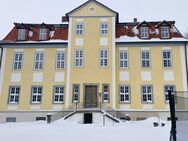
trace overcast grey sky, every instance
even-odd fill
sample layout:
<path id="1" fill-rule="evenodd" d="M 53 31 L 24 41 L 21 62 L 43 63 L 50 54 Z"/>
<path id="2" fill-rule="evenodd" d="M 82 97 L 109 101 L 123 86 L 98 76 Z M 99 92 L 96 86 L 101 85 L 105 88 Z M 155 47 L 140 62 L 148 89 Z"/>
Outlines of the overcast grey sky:
<path id="1" fill-rule="evenodd" d="M 28 23 L 43 23 L 41 22 L 50 23 L 61 23 L 61 16 L 87 1 L 88 0 L 0 0 L 0 6 L 1 4 L 0 13 L 0 40 L 4 38 L 13 27 L 13 22 Z M 122 22 L 131 22 L 134 17 L 138 17 L 138 21 L 142 21 L 144 20 L 148 21 L 163 20 L 175 20 L 177 28 L 184 34 L 188 29 L 188 0 L 97 0 L 100 2 L 111 8 L 119 13 L 121 23 Z"/>

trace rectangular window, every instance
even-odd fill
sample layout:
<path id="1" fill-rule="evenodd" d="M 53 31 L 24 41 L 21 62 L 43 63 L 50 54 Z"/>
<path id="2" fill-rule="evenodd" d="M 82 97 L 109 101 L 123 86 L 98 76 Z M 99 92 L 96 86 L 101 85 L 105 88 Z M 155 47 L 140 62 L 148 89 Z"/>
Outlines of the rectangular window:
<path id="1" fill-rule="evenodd" d="M 6 120 L 6 122 L 16 122 L 16 117 L 7 117 Z"/>
<path id="2" fill-rule="evenodd" d="M 163 56 L 163 67 L 166 68 L 171 68 L 172 66 L 172 54 L 171 50 L 163 50 L 162 54 Z"/>
<path id="3" fill-rule="evenodd" d="M 20 53 L 16 52 L 15 54 L 14 52 L 14 58 L 13 69 L 16 70 L 21 70 L 22 68 L 23 54 L 24 53 Z"/>
<path id="4" fill-rule="evenodd" d="M 54 103 L 63 103 L 64 99 L 64 87 L 62 86 L 55 86 L 54 89 Z"/>
<path id="5" fill-rule="evenodd" d="M 100 50 L 100 66 L 103 67 L 108 67 L 108 50 L 102 49 L 104 50 Z"/>
<path id="6" fill-rule="evenodd" d="M 175 92 L 176 89 L 174 85 L 165 85 L 164 90 L 165 102 L 169 102 L 169 98 L 168 93 L 169 90 L 172 92 Z M 172 93 L 172 94 L 173 94 L 174 93 Z"/>
<path id="7" fill-rule="evenodd" d="M 57 52 L 56 57 L 56 68 L 59 69 L 65 68 L 65 52 Z"/>
<path id="8" fill-rule="evenodd" d="M 128 51 L 124 50 L 123 50 L 119 52 L 119 67 L 122 68 L 128 68 Z"/>
<path id="9" fill-rule="evenodd" d="M 109 101 L 109 85 L 104 84 L 103 87 L 103 101 L 104 103 L 108 103 Z"/>
<path id="10" fill-rule="evenodd" d="M 23 40 L 21 41 L 25 40 L 26 34 L 26 30 L 24 29 L 18 29 L 18 40 Z"/>
<path id="11" fill-rule="evenodd" d="M 34 69 L 37 70 L 42 70 L 43 69 L 44 57 L 44 53 L 42 52 L 36 52 L 35 55 L 35 60 Z"/>
<path id="12" fill-rule="evenodd" d="M 145 103 L 152 103 L 153 102 L 153 98 L 152 94 L 153 96 L 152 92 L 153 94 L 152 90 L 152 86 L 150 85 L 146 85 L 148 86 L 142 86 L 141 90 L 142 94 L 142 102 Z"/>
<path id="13" fill-rule="evenodd" d="M 141 64 L 142 68 L 149 68 L 151 63 L 150 62 L 150 57 L 151 59 L 150 55 L 150 51 L 141 51 Z"/>
<path id="14" fill-rule="evenodd" d="M 161 38 L 169 38 L 169 27 L 167 26 L 162 26 L 161 29 Z"/>
<path id="15" fill-rule="evenodd" d="M 76 35 L 83 35 L 83 32 L 84 28 L 83 23 L 77 23 L 76 26 Z"/>
<path id="16" fill-rule="evenodd" d="M 11 86 L 9 90 L 9 103 L 19 103 L 20 90 L 20 86 Z"/>
<path id="17" fill-rule="evenodd" d="M 120 102 L 123 103 L 129 103 L 130 101 L 130 87 L 126 85 L 122 86 L 120 86 Z"/>
<path id="18" fill-rule="evenodd" d="M 84 57 L 83 50 L 75 50 L 75 60 L 74 61 L 75 67 L 83 67 L 83 61 Z"/>
<path id="19" fill-rule="evenodd" d="M 101 34 L 102 35 L 108 35 L 108 24 L 106 23 L 102 23 L 100 28 Z"/>
<path id="20" fill-rule="evenodd" d="M 79 102 L 79 96 L 80 88 L 78 84 L 74 84 L 73 87 L 73 100 L 74 104 L 75 102 Z"/>
<path id="21" fill-rule="evenodd" d="M 141 29 L 141 38 L 147 39 L 148 37 L 149 39 L 149 28 L 147 27 L 141 27 L 140 31 Z"/>
<path id="22" fill-rule="evenodd" d="M 42 86 L 33 86 L 32 89 L 32 98 L 31 102 L 34 103 L 41 103 L 42 99 L 40 98 L 42 98 L 42 94 L 43 90 Z"/>
<path id="23" fill-rule="evenodd" d="M 39 31 L 39 40 L 46 40 L 47 38 L 47 29 L 43 28 L 42 27 Z"/>

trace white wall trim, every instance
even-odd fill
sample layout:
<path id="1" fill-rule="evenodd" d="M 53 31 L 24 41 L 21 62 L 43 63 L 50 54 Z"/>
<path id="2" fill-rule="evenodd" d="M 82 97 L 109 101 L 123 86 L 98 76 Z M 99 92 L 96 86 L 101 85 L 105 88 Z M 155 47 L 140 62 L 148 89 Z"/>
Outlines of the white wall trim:
<path id="1" fill-rule="evenodd" d="M 1 95 L 3 83 L 4 75 L 5 68 L 6 54 L 7 49 L 5 48 L 3 48 L 2 60 L 0 61 L 2 61 L 1 64 L 0 77 L 0 95 Z"/>
<path id="2" fill-rule="evenodd" d="M 68 42 L 69 40 L 68 44 L 67 63 L 67 73 L 66 88 L 66 96 L 65 103 L 65 107 L 68 107 L 69 106 L 70 92 L 70 85 L 71 71 L 70 73 L 71 69 L 71 55 L 72 41 L 72 17 L 70 17 L 69 20 L 69 29 L 68 34 L 69 32 L 68 38 Z M 76 20 L 78 20 L 77 18 Z"/>
<path id="3" fill-rule="evenodd" d="M 24 49 L 15 49 L 14 52 L 24 52 Z"/>
<path id="4" fill-rule="evenodd" d="M 162 47 L 162 50 L 171 50 L 173 48 L 171 47 L 167 47 L 169 46 L 165 47 Z"/>
<path id="5" fill-rule="evenodd" d="M 56 72 L 55 75 L 55 82 L 64 82 L 64 72 Z"/>
<path id="6" fill-rule="evenodd" d="M 129 72 L 119 72 L 119 81 L 129 81 Z"/>
<path id="7" fill-rule="evenodd" d="M 20 82 L 21 80 L 21 73 L 12 73 L 11 76 L 11 82 Z"/>
<path id="8" fill-rule="evenodd" d="M 76 18 L 76 22 L 83 22 L 83 18 Z M 71 23 L 69 20 L 69 26 L 73 27 L 72 26 L 71 24 L 70 26 Z M 70 20 L 70 18 L 68 19 Z M 69 39 L 68 41 L 70 41 Z M 72 20 L 72 17 L 71 18 Z M 72 32 L 72 29 L 71 30 Z M 69 33 L 70 33 L 70 32 L 69 31 Z"/>
<path id="9" fill-rule="evenodd" d="M 164 74 L 163 78 L 164 76 L 164 81 L 174 81 L 174 72 L 172 71 L 164 71 L 163 76 Z"/>
<path id="10" fill-rule="evenodd" d="M 152 79 L 152 77 L 151 72 L 147 71 L 149 72 L 141 72 L 141 80 L 144 81 L 151 81 Z"/>
<path id="11" fill-rule="evenodd" d="M 41 48 L 37 49 L 34 50 L 37 52 L 42 52 L 46 50 L 42 48 Z"/>
<path id="12" fill-rule="evenodd" d="M 115 38 L 115 29 L 116 31 L 115 27 L 116 29 L 115 22 L 115 17 L 112 17 L 112 106 L 115 110 L 116 108 L 116 53 Z"/>
<path id="13" fill-rule="evenodd" d="M 108 18 L 101 18 L 100 21 L 103 22 L 108 22 Z"/>
<path id="14" fill-rule="evenodd" d="M 66 51 L 66 49 L 64 48 L 57 48 L 56 52 L 57 51 Z"/>
<path id="15" fill-rule="evenodd" d="M 122 47 L 118 49 L 120 50 L 118 51 L 124 50 L 128 50 L 128 48 L 126 47 Z"/>
<path id="16" fill-rule="evenodd" d="M 84 44 L 83 38 L 76 38 L 76 42 L 75 40 L 76 44 L 75 42 L 76 46 L 83 46 Z"/>
<path id="17" fill-rule="evenodd" d="M 151 48 L 149 47 L 142 47 L 141 50 L 151 50 Z"/>
<path id="18" fill-rule="evenodd" d="M 42 72 L 38 73 L 34 72 L 33 75 L 33 81 L 31 82 L 42 82 L 43 80 L 43 73 Z"/>
<path id="19" fill-rule="evenodd" d="M 185 54 L 185 50 L 184 46 L 181 46 L 180 49 L 181 64 L 182 74 L 183 86 L 183 90 L 186 91 L 187 91 L 187 81 L 185 76 L 187 75 L 186 72 L 186 64 L 185 59 L 186 61 Z"/>

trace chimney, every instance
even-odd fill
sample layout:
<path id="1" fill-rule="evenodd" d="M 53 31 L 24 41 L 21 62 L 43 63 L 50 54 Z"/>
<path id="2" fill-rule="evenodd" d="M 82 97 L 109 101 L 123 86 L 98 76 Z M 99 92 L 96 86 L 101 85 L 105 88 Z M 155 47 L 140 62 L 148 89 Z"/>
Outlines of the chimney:
<path id="1" fill-rule="evenodd" d="M 68 20 L 66 16 L 62 16 L 62 22 L 68 22 Z"/>
<path id="2" fill-rule="evenodd" d="M 134 18 L 133 21 L 135 23 L 137 23 L 137 18 Z"/>

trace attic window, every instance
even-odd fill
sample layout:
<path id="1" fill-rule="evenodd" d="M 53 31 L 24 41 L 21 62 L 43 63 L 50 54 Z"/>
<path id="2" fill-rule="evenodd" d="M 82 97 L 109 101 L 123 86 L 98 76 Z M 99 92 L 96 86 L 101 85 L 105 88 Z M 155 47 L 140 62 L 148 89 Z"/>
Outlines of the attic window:
<path id="1" fill-rule="evenodd" d="M 18 29 L 18 40 L 25 40 L 25 38 L 26 32 L 25 34 L 26 30 L 24 29 Z"/>
<path id="2" fill-rule="evenodd" d="M 149 38 L 149 28 L 147 27 L 141 27 L 140 29 L 141 33 L 140 34 L 141 38 L 145 39 Z"/>
<path id="3" fill-rule="evenodd" d="M 162 26 L 161 29 L 161 38 L 169 38 L 169 27 L 167 26 Z"/>
<path id="4" fill-rule="evenodd" d="M 39 33 L 39 40 L 46 40 L 47 38 L 47 29 L 43 28 L 40 28 Z"/>

